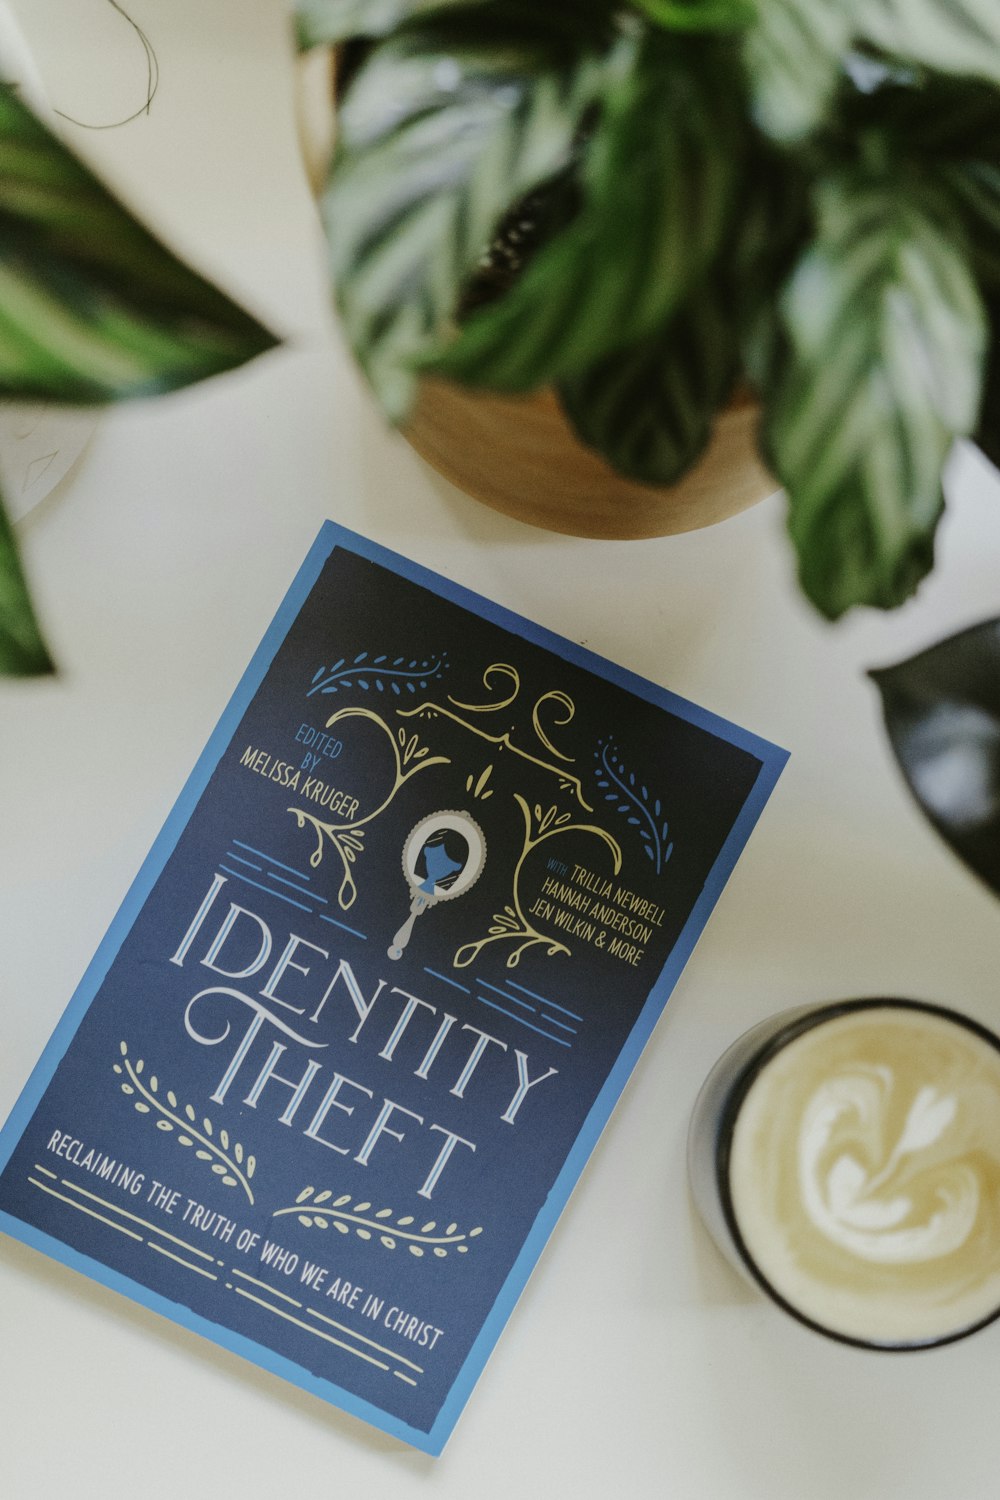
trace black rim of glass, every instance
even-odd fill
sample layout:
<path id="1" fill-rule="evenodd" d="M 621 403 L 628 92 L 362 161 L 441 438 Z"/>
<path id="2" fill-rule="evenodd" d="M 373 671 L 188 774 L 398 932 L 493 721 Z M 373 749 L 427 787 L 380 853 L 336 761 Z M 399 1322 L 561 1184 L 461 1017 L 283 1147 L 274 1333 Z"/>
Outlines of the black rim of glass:
<path id="1" fill-rule="evenodd" d="M 962 1339 L 1000 1318 L 1000 1306 L 981 1319 L 943 1335 L 909 1341 L 879 1341 L 842 1333 L 808 1316 L 787 1299 L 773 1286 L 757 1265 L 744 1240 L 736 1218 L 729 1181 L 730 1158 L 735 1123 L 750 1088 L 770 1061 L 795 1039 L 818 1026 L 855 1011 L 873 1009 L 912 1010 L 935 1015 L 969 1030 L 1000 1053 L 1000 1038 L 976 1020 L 944 1006 L 930 1002 L 892 997 L 872 997 L 831 1002 L 796 1014 L 762 1045 L 740 1072 L 729 1090 L 721 1115 L 715 1155 L 716 1181 L 727 1229 L 748 1272 L 769 1298 L 803 1325 L 837 1342 L 878 1352 L 910 1352 L 939 1347 Z"/>

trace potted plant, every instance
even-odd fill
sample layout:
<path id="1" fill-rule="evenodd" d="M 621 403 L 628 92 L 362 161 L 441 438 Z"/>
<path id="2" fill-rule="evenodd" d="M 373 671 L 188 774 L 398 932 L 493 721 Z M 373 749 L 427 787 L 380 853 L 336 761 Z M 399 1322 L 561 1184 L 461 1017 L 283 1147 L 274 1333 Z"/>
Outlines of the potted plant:
<path id="1" fill-rule="evenodd" d="M 428 403 L 452 402 L 440 425 L 458 429 L 456 450 L 505 475 L 515 465 L 526 392 L 573 429 L 580 444 L 643 491 L 685 476 L 735 413 L 788 496 L 789 527 L 804 592 L 829 619 L 860 603 L 892 608 L 909 596 L 932 565 L 934 533 L 943 508 L 941 470 L 954 438 L 971 435 L 995 459 L 1000 447 L 1000 6 L 985 0 L 659 0 L 571 0 L 544 6 L 519 0 L 302 0 L 302 44 L 341 48 L 337 142 L 323 203 L 336 293 L 346 331 L 385 411 L 427 448 Z M 501 451 L 489 425 L 469 434 L 481 392 L 499 393 L 502 415 L 514 423 Z M 626 489 L 620 534 L 643 534 L 630 520 Z"/>

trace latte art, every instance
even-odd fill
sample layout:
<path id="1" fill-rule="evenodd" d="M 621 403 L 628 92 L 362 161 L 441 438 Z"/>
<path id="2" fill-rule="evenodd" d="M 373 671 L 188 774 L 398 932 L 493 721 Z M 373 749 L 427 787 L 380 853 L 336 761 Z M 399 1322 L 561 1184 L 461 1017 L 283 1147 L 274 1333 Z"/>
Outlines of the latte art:
<path id="1" fill-rule="evenodd" d="M 808 1319 L 848 1337 L 889 1344 L 937 1340 L 981 1322 L 1000 1307 L 1000 1050 L 977 1032 L 939 1013 L 884 1004 L 833 1015 L 796 1036 L 757 1073 L 735 1121 L 729 1160 L 729 1193 L 738 1230 L 752 1263 L 775 1292 Z"/>
<path id="2" fill-rule="evenodd" d="M 975 1173 L 962 1161 L 948 1162 L 943 1176 L 926 1165 L 926 1157 L 955 1119 L 958 1100 L 931 1087 L 919 1089 L 901 1134 L 883 1164 L 876 1156 L 893 1082 L 889 1069 L 876 1067 L 869 1076 L 859 1072 L 824 1082 L 805 1108 L 798 1146 L 799 1185 L 805 1210 L 815 1227 L 835 1244 L 851 1254 L 872 1262 L 908 1264 L 948 1255 L 961 1246 L 971 1234 L 979 1211 L 979 1185 Z M 929 1198 L 930 1214 L 920 1213 Z"/>

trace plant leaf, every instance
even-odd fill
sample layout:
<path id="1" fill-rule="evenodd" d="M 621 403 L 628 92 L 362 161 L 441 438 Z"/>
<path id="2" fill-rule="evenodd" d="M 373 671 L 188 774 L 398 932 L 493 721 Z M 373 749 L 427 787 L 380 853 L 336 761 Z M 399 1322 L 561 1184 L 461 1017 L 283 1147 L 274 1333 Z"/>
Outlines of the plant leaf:
<path id="1" fill-rule="evenodd" d="M 0 500 L 0 675 L 29 676 L 51 673 L 54 669 L 34 615 L 12 528 Z"/>
<path id="2" fill-rule="evenodd" d="M 861 38 L 894 57 L 927 66 L 939 73 L 970 76 L 1000 82 L 1000 9 L 993 0 L 864 0 L 857 8 L 857 33 Z"/>
<path id="3" fill-rule="evenodd" d="M 0 84 L 0 396 L 71 403 L 93 403 L 169 390 L 238 365 L 275 344 L 274 336 L 160 244 L 62 144 L 22 104 L 10 86 Z"/>
<path id="4" fill-rule="evenodd" d="M 715 415 L 731 389 L 737 366 L 737 334 L 735 320 L 726 314 L 718 287 L 708 280 L 688 296 L 681 311 L 655 336 L 605 357 L 582 374 L 564 381 L 559 388 L 561 402 L 580 439 L 599 451 L 618 472 L 647 483 L 671 484 L 694 462 L 709 440 Z"/>
<path id="5" fill-rule="evenodd" d="M 594 98 L 603 65 L 590 27 L 563 13 L 532 15 L 512 0 L 475 8 L 474 25 L 442 20 L 402 31 L 374 48 L 349 87 L 340 112 L 338 145 L 323 205 L 336 288 L 347 333 L 387 412 L 397 420 L 406 413 L 415 386 L 414 363 L 441 348 L 464 286 L 486 250 L 497 222 L 511 203 L 567 165 L 584 113 Z"/>
<path id="6" fill-rule="evenodd" d="M 851 8 L 842 0 L 755 0 L 755 22 L 746 35 L 743 54 L 751 85 L 754 113 L 759 125 L 775 139 L 790 142 L 808 134 L 824 116 L 834 93 L 851 33 Z"/>
<path id="7" fill-rule="evenodd" d="M 300 0 L 295 10 L 299 48 L 305 50 L 319 45 L 334 44 L 356 37 L 373 38 L 383 36 L 409 20 L 462 5 L 467 7 L 471 0 Z"/>
<path id="8" fill-rule="evenodd" d="M 886 727 L 895 756 L 918 804 L 954 852 L 996 892 L 1000 895 L 1000 619 L 991 619 L 952 636 L 909 659 L 870 673 L 881 694 Z"/>
<path id="9" fill-rule="evenodd" d="M 813 131 L 830 110 L 838 83 L 847 74 L 857 81 L 862 68 L 871 81 L 897 76 L 901 65 L 918 64 L 933 70 L 930 78 L 919 77 L 917 94 L 951 75 L 1000 82 L 1000 8 L 991 0 L 822 0 L 753 0 L 756 17 L 745 38 L 744 53 L 758 123 L 778 140 L 793 141 Z M 930 121 L 934 113 L 924 98 L 924 115 Z M 883 56 L 871 58 L 869 48 L 877 49 Z M 851 50 L 856 42 L 865 50 L 860 53 Z"/>
<path id="10" fill-rule="evenodd" d="M 977 420 L 987 333 L 985 314 L 948 201 L 914 174 L 890 167 L 883 174 L 850 168 L 826 180 L 818 192 L 816 240 L 799 259 L 780 298 L 778 315 L 783 343 L 766 383 L 765 444 L 770 463 L 789 492 L 789 529 L 798 553 L 801 583 L 814 604 L 831 619 L 858 602 L 893 608 L 910 594 L 932 564 L 934 530 L 942 509 L 941 470 L 953 436 L 971 432 Z"/>
<path id="11" fill-rule="evenodd" d="M 730 227 L 748 135 L 739 84 L 728 47 L 705 37 L 692 44 L 662 32 L 624 36 L 608 75 L 600 115 L 587 142 L 579 170 L 580 209 L 570 224 L 537 251 L 506 296 L 470 316 L 453 345 L 432 364 L 436 371 L 468 383 L 518 391 L 577 374 L 605 354 L 649 336 L 661 327 L 693 283 L 698 282 Z"/>
<path id="12" fill-rule="evenodd" d="M 654 24 L 668 30 L 699 33 L 718 31 L 730 31 L 742 29 L 753 19 L 754 13 L 752 0 L 633 0 L 635 7 Z"/>
<path id="13" fill-rule="evenodd" d="M 935 179 L 952 198 L 954 209 L 966 232 L 973 271 L 982 285 L 1000 290 L 1000 89 L 974 80 L 930 74 L 905 83 L 891 78 L 866 94 L 858 89 L 845 99 L 844 128 L 862 142 L 873 130 L 885 133 L 905 150 L 906 158 Z"/>

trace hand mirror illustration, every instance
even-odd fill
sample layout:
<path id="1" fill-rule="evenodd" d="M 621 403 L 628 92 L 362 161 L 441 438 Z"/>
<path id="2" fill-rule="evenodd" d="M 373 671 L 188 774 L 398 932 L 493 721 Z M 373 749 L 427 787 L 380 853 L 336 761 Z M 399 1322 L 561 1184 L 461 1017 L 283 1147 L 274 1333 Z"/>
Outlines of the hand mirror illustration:
<path id="1" fill-rule="evenodd" d="M 403 846 L 402 867 L 408 885 L 413 894 L 408 918 L 397 932 L 387 952 L 390 959 L 399 959 L 410 939 L 416 919 L 424 911 L 441 901 L 454 899 L 467 891 L 479 877 L 485 864 L 486 842 L 482 830 L 470 815 L 461 811 L 441 811 L 425 816 L 410 832 Z"/>

